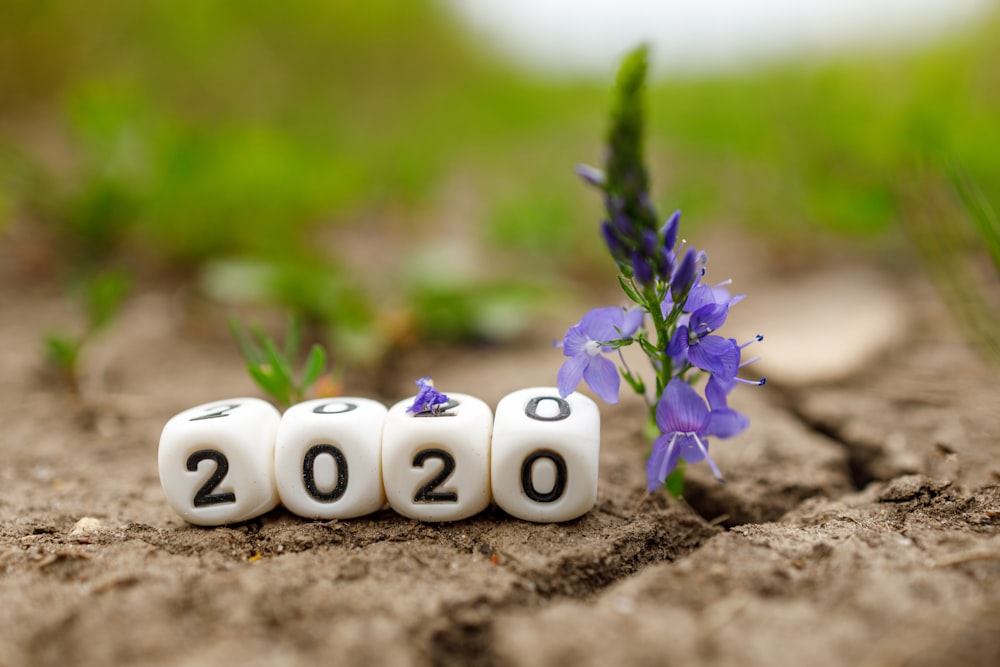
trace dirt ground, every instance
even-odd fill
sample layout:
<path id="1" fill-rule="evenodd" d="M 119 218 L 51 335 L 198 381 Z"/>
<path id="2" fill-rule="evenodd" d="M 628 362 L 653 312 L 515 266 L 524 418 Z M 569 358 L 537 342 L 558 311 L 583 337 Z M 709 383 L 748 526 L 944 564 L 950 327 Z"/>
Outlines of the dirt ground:
<path id="1" fill-rule="evenodd" d="M 1000 656 L 1000 381 L 939 323 L 947 318 L 922 291 L 910 329 L 864 371 L 838 380 L 786 386 L 775 376 L 764 389 L 740 388 L 733 401 L 751 416 L 751 429 L 736 439 L 712 443 L 729 483 L 717 485 L 703 466 L 692 468 L 685 504 L 644 497 L 645 444 L 639 430 L 642 406 L 632 399 L 603 409 L 600 495 L 595 509 L 574 522 L 542 525 L 515 520 L 492 508 L 470 520 L 441 524 L 413 522 L 387 510 L 357 521 L 308 521 L 278 509 L 253 522 L 211 529 L 188 526 L 166 504 L 157 476 L 156 449 L 160 430 L 170 415 L 202 402 L 255 393 L 223 328 L 179 293 L 153 292 L 132 299 L 116 329 L 96 345 L 88 365 L 90 412 L 86 413 L 40 373 L 39 334 L 67 319 L 64 302 L 54 291 L 31 290 L 5 279 L 0 291 L 0 666 L 23 665 L 471 665 L 738 665 L 752 666 L 999 665 Z M 546 342 L 562 332 L 545 330 L 515 347 L 424 350 L 395 357 L 379 372 L 349 374 L 346 392 L 393 402 L 411 394 L 413 379 L 431 372 L 442 389 L 474 394 L 492 404 L 514 389 L 553 382 L 561 358 Z"/>

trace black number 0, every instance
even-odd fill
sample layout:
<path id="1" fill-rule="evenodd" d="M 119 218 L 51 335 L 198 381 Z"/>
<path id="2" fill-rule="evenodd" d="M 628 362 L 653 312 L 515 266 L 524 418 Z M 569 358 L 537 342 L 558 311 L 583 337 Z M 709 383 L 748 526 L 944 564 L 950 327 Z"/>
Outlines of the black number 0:
<path id="1" fill-rule="evenodd" d="M 204 484 L 199 488 L 194 497 L 193 501 L 194 507 L 202 507 L 210 505 L 236 502 L 235 493 L 229 492 L 216 494 L 212 493 L 228 474 L 229 468 L 228 458 L 219 451 L 206 449 L 197 451 L 191 454 L 187 460 L 186 465 L 188 471 L 196 472 L 201 461 L 206 460 L 214 461 L 216 465 L 214 472 Z"/>
<path id="2" fill-rule="evenodd" d="M 541 503 L 553 502 L 562 496 L 565 491 L 567 483 L 567 466 L 564 458 L 556 452 L 544 449 L 533 452 L 524 459 L 521 469 L 521 484 L 523 492 L 533 501 Z M 535 488 L 532 477 L 534 464 L 541 459 L 547 459 L 552 462 L 555 468 L 555 480 L 552 489 L 547 492 L 540 492 Z"/>
<path id="3" fill-rule="evenodd" d="M 346 490 L 348 481 L 348 466 L 346 458 L 340 449 L 330 444 L 318 444 L 311 447 L 304 455 L 302 470 L 303 481 L 307 492 L 311 497 L 320 502 L 333 502 L 342 497 Z M 331 456 L 336 468 L 336 483 L 330 491 L 324 491 L 318 488 L 315 478 L 315 461 L 317 457 L 324 454 Z"/>
<path id="4" fill-rule="evenodd" d="M 427 459 L 434 458 L 440 459 L 443 464 L 441 471 L 416 491 L 413 502 L 420 503 L 451 502 L 458 502 L 458 496 L 456 492 L 435 490 L 441 485 L 446 482 L 455 470 L 455 461 L 452 455 L 444 450 L 435 448 L 420 451 L 414 456 L 413 465 L 422 468 Z"/>

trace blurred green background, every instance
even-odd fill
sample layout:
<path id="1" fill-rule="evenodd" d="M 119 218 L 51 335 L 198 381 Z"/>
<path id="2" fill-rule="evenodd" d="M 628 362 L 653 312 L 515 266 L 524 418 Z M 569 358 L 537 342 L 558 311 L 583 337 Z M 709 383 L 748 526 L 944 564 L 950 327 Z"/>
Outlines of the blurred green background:
<path id="1" fill-rule="evenodd" d="M 601 201 L 572 173 L 575 162 L 599 163 L 611 82 L 546 78 L 516 69 L 485 48 L 437 2 L 224 1 L 8 0 L 0 4 L 0 249 L 16 280 L 71 283 L 112 269 L 130 275 L 135 290 L 161 284 L 189 284 L 223 303 L 275 303 L 325 331 L 332 346 L 370 360 L 409 340 L 507 339 L 538 303 L 541 284 L 553 290 L 608 281 L 614 271 L 596 233 Z M 992 18 L 916 51 L 860 55 L 654 84 L 649 99 L 649 152 L 656 200 L 663 213 L 684 209 L 686 234 L 699 224 L 732 224 L 790 254 L 831 241 L 878 254 L 897 247 L 900 221 L 916 207 L 908 178 L 915 170 L 956 160 L 991 199 L 1000 189 L 1000 19 Z"/>

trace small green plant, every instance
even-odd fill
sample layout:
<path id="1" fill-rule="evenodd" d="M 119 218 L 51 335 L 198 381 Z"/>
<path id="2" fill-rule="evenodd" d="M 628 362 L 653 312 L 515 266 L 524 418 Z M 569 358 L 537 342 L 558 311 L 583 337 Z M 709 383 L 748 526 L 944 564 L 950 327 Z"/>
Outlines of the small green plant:
<path id="1" fill-rule="evenodd" d="M 324 375 L 328 356 L 324 347 L 318 343 L 312 346 L 298 376 L 295 371 L 295 363 L 299 356 L 302 337 L 301 320 L 292 316 L 283 346 L 279 346 L 261 327 L 254 325 L 247 329 L 234 319 L 229 320 L 230 330 L 247 364 L 247 372 L 256 383 L 281 406 L 286 407 L 304 400 L 311 396 L 329 396 L 339 393 L 337 377 L 339 373 L 335 371 Z"/>
<path id="2" fill-rule="evenodd" d="M 901 217 L 904 228 L 922 258 L 926 268 L 956 322 L 984 359 L 1000 368 L 1000 219 L 979 186 L 961 167 L 952 165 L 944 174 L 938 169 L 929 169 L 918 177 L 917 187 L 911 187 L 907 196 L 909 208 Z"/>
<path id="3" fill-rule="evenodd" d="M 958 167 L 953 167 L 950 173 L 952 183 L 960 198 L 968 216 L 974 226 L 981 241 L 990 258 L 998 276 L 1000 276 L 1000 218 L 983 192 L 967 173 Z"/>
<path id="4" fill-rule="evenodd" d="M 114 321 L 129 290 L 130 280 L 124 273 L 113 271 L 94 275 L 79 282 L 75 287 L 85 309 L 86 324 L 82 332 L 74 333 L 59 330 L 48 333 L 43 340 L 45 358 L 70 390 L 78 396 L 80 392 L 80 366 L 82 353 L 86 345 L 99 333 L 104 330 Z"/>

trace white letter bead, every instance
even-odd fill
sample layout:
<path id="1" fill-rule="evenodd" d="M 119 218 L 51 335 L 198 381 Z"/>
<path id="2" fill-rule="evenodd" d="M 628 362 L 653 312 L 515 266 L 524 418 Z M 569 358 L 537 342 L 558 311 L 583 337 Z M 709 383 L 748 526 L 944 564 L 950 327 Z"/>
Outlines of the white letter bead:
<path id="1" fill-rule="evenodd" d="M 276 508 L 279 500 L 274 481 L 274 444 L 281 413 L 268 402 L 255 398 L 234 398 L 204 404 L 179 413 L 168 421 L 161 434 L 158 452 L 158 464 L 160 480 L 169 504 L 188 522 L 199 525 L 212 526 L 249 520 Z"/>
<path id="2" fill-rule="evenodd" d="M 281 418 L 275 449 L 275 470 L 277 487 L 281 501 L 288 510 L 302 517 L 321 519 L 350 518 L 366 515 L 381 509 L 385 502 L 381 470 L 381 444 L 382 428 L 387 409 L 384 405 L 371 399 L 351 397 L 338 397 L 303 402 L 289 408 Z"/>
<path id="3" fill-rule="evenodd" d="M 576 392 L 563 399 L 555 387 L 538 387 L 519 390 L 504 397 L 498 404 L 493 432 L 491 473 L 494 502 L 503 510 L 514 517 L 535 522 L 556 522 L 572 520 L 588 512 L 595 504 L 597 495 L 600 440 L 600 416 L 598 407 L 590 398 Z"/>
<path id="4" fill-rule="evenodd" d="M 463 394 L 448 394 L 451 401 L 440 415 L 415 415 L 406 411 L 414 399 L 401 401 L 390 408 L 383 428 L 382 445 L 383 480 L 390 507 L 404 516 L 425 521 L 453 521 L 473 516 L 486 508 L 490 501 L 490 452 L 492 412 L 489 406 L 478 398 Z"/>

